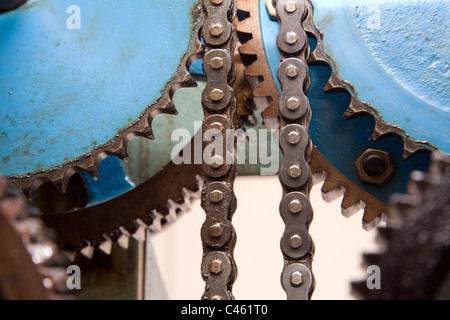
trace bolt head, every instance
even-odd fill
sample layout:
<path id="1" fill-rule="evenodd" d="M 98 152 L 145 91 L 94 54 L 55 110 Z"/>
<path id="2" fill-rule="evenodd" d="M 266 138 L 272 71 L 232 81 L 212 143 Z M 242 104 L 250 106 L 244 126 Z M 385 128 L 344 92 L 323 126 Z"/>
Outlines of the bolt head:
<path id="1" fill-rule="evenodd" d="M 300 286 L 303 282 L 303 277 L 300 271 L 296 271 L 291 274 L 291 284 L 296 287 Z"/>
<path id="2" fill-rule="evenodd" d="M 296 131 L 291 131 L 287 136 L 287 140 L 289 144 L 294 145 L 298 144 L 299 143 L 301 139 L 301 135 Z"/>
<path id="3" fill-rule="evenodd" d="M 223 33 L 224 32 L 223 28 L 221 24 L 216 24 L 212 26 L 211 26 L 209 30 L 210 35 L 214 37 L 220 37 Z"/>
<path id="4" fill-rule="evenodd" d="M 381 176 L 386 170 L 387 164 L 386 166 L 386 161 L 381 156 L 377 155 L 373 154 L 375 155 L 369 155 L 363 162 L 363 168 L 364 170 L 369 176 L 374 177 Z"/>
<path id="5" fill-rule="evenodd" d="M 289 242 L 289 246 L 294 249 L 298 249 L 299 248 L 303 245 L 303 241 L 299 234 L 295 234 L 290 238 L 288 242 Z"/>
<path id="6" fill-rule="evenodd" d="M 299 165 L 291 165 L 293 166 L 289 167 L 288 172 L 289 177 L 294 178 L 294 179 L 300 177 L 302 173 L 302 170 Z"/>
<path id="7" fill-rule="evenodd" d="M 295 66 L 293 65 L 291 65 L 287 67 L 285 71 L 286 76 L 290 78 L 295 78 L 297 77 L 299 73 L 299 69 Z"/>
<path id="8" fill-rule="evenodd" d="M 209 96 L 212 101 L 216 102 L 220 102 L 224 97 L 224 92 L 222 90 L 218 89 L 213 89 L 215 90 L 212 90 Z"/>
<path id="9" fill-rule="evenodd" d="M 210 264 L 209 268 L 210 272 L 214 274 L 218 274 L 223 271 L 223 264 L 221 260 L 218 259 L 214 259 Z"/>
<path id="10" fill-rule="evenodd" d="M 296 32 L 290 31 L 291 32 L 287 32 L 285 36 L 285 42 L 290 45 L 293 45 L 298 42 L 299 37 L 298 36 Z"/>
<path id="11" fill-rule="evenodd" d="M 213 57 L 215 58 L 211 59 L 209 63 L 211 68 L 214 69 L 219 69 L 223 67 L 224 63 L 223 59 L 219 57 Z"/>
<path id="12" fill-rule="evenodd" d="M 297 6 L 297 1 L 288 1 L 285 5 L 285 11 L 289 13 L 292 13 L 296 11 L 298 7 Z"/>
<path id="13" fill-rule="evenodd" d="M 213 225 L 209 228 L 209 235 L 214 238 L 218 238 L 221 237 L 224 231 L 224 230 L 221 224 L 219 223 L 217 223 Z"/>
<path id="14" fill-rule="evenodd" d="M 288 205 L 288 209 L 291 213 L 295 214 L 300 212 L 303 208 L 303 207 L 300 201 L 296 199 L 293 199 Z"/>
<path id="15" fill-rule="evenodd" d="M 368 149 L 356 160 L 355 164 L 358 171 L 359 176 L 362 182 L 381 186 L 387 182 L 392 176 L 394 172 L 390 157 L 388 153 L 384 151 L 375 149 Z"/>
<path id="16" fill-rule="evenodd" d="M 286 106 L 289 110 L 294 111 L 296 111 L 300 106 L 300 101 L 299 99 L 295 97 L 290 97 L 286 102 Z"/>
<path id="17" fill-rule="evenodd" d="M 222 201 L 224 197 L 224 195 L 222 191 L 218 190 L 214 190 L 210 193 L 209 197 L 212 203 L 218 203 Z"/>
<path id="18" fill-rule="evenodd" d="M 210 0 L 210 2 L 214 5 L 218 5 L 222 4 L 224 0 Z"/>

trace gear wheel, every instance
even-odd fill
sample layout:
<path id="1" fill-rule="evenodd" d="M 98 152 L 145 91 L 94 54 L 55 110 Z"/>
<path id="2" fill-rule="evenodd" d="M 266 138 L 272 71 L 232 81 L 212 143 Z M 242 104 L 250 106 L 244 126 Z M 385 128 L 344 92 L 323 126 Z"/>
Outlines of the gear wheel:
<path id="1" fill-rule="evenodd" d="M 366 229 L 370 229 L 377 224 L 388 211 L 386 193 L 393 192 L 383 188 L 377 189 L 362 183 L 352 167 L 352 156 L 356 160 L 359 155 L 346 154 L 344 160 L 341 154 L 327 152 L 326 148 L 334 149 L 337 147 L 319 136 L 328 137 L 324 130 L 337 130 L 336 132 L 353 136 L 356 129 L 352 128 L 352 124 L 339 122 L 343 127 L 336 127 L 337 119 L 325 120 L 317 117 L 322 123 L 327 121 L 328 127 L 323 126 L 312 132 L 318 136 L 312 139 L 318 138 L 320 147 L 316 148 L 310 163 L 312 170 L 316 175 L 316 183 L 325 180 L 322 192 L 325 200 L 329 201 L 343 195 L 342 212 L 344 216 L 349 216 L 364 207 L 363 225 Z M 278 109 L 279 91 L 273 75 L 269 61 L 269 55 L 274 55 L 266 46 L 264 39 L 268 33 L 276 31 L 274 26 L 260 26 L 267 23 L 266 12 L 261 12 L 266 5 L 270 13 L 271 1 L 237 0 L 240 21 L 236 28 L 242 43 L 239 49 L 246 68 L 245 75 L 253 90 L 253 98 L 256 109 L 261 110 L 266 127 L 273 129 L 278 127 Z M 324 90 L 328 94 L 344 91 L 349 96 L 346 108 L 346 119 L 362 116 L 369 117 L 375 120 L 374 132 L 371 137 L 374 142 L 382 138 L 393 135 L 403 140 L 403 157 L 407 158 L 416 152 L 433 149 L 428 144 L 411 140 L 400 128 L 386 124 L 373 106 L 359 100 L 352 85 L 339 77 L 336 66 L 331 58 L 325 51 L 323 40 L 323 35 L 315 25 L 313 19 L 314 10 L 311 2 L 307 0 L 308 8 L 308 14 L 304 22 L 304 27 L 309 36 L 315 39 L 317 43 L 307 62 L 313 66 L 326 65 L 332 70 Z M 396 178 L 402 176 L 403 181 L 397 180 L 392 186 L 403 191 L 408 175 L 402 173 L 411 171 L 401 161 L 400 151 L 398 152 L 397 171 Z M 329 117 L 330 111 L 321 111 L 326 108 L 336 108 L 334 99 L 332 104 L 323 101 L 326 97 L 318 96 L 316 90 L 310 90 L 317 105 L 325 105 L 319 107 L 318 113 L 322 116 Z M 409 160 L 411 167 L 422 168 L 421 164 L 427 161 Z M 337 95 L 333 98 L 337 101 L 342 98 Z M 351 137 L 347 143 L 355 143 Z M 361 147 L 354 144 L 355 150 Z M 317 121 L 313 119 L 312 126 Z M 313 106 L 313 116 L 315 111 Z"/>
<path id="2" fill-rule="evenodd" d="M 432 156 L 432 163 L 428 173 L 418 172 L 413 172 L 408 188 L 409 194 L 396 195 L 392 196 L 392 213 L 402 219 L 401 226 L 397 228 L 391 227 L 384 229 L 379 229 L 379 236 L 388 245 L 382 254 L 366 254 L 363 261 L 367 265 L 378 265 L 381 271 L 381 289 L 369 290 L 365 282 L 357 282 L 352 284 L 353 291 L 356 295 L 365 299 L 377 300 L 400 299 L 436 299 L 442 292 L 443 286 L 448 285 L 448 279 L 450 267 L 450 155 L 435 152 Z"/>
<path id="3" fill-rule="evenodd" d="M 150 4 L 145 1 L 113 5 L 103 4 L 94 6 L 85 0 L 79 4 L 84 10 L 84 16 L 92 26 L 88 28 L 81 28 L 78 40 L 72 38 L 76 35 L 57 25 L 67 8 L 61 2 L 52 0 L 38 6 L 27 4 L 18 9 L 2 14 L 0 20 L 8 22 L 2 24 L 1 34 L 7 39 L 0 39 L 8 44 L 2 54 L 2 59 L 11 59 L 12 64 L 4 66 L 1 83 L 4 88 L 11 88 L 9 92 L 2 91 L 2 109 L 6 120 L 2 123 L 1 144 L 3 152 L 0 173 L 21 189 L 29 199 L 33 191 L 49 180 L 62 192 L 66 192 L 70 178 L 75 172 L 84 171 L 94 178 L 98 176 L 99 164 L 105 157 L 115 156 L 122 160 L 127 160 L 127 144 L 136 136 L 154 139 L 150 123 L 160 114 L 176 115 L 177 111 L 172 101 L 173 94 L 180 88 L 196 86 L 196 82 L 188 72 L 189 66 L 202 53 L 202 45 L 198 37 L 200 26 L 200 10 L 195 0 L 186 0 L 178 4 L 183 23 L 171 15 L 164 22 L 183 34 L 174 34 L 170 42 L 168 37 L 158 40 L 159 32 L 149 40 L 152 30 L 148 30 L 148 20 L 162 10 L 171 10 L 169 6 Z M 153 50 L 156 45 L 163 46 L 172 43 L 176 43 L 176 63 L 170 62 L 165 70 L 165 76 L 157 75 L 158 83 L 163 78 L 160 89 L 149 85 L 151 76 L 142 74 L 145 66 L 149 68 L 158 64 L 148 51 L 168 56 L 167 49 Z M 30 53 L 34 58 L 36 54 L 47 57 L 31 67 L 39 69 L 44 65 L 44 70 L 22 71 L 24 63 L 12 61 L 32 60 Z M 76 56 L 74 52 L 91 55 L 102 58 L 102 62 L 91 65 Z M 129 95 L 120 106 L 112 107 L 118 98 L 114 98 L 115 86 L 122 89 L 121 96 Z M 116 16 L 120 12 L 121 23 L 118 29 L 112 21 L 98 21 L 92 18 L 107 19 L 109 14 Z M 24 29 L 18 36 L 15 29 L 8 29 L 9 25 L 19 20 Z M 125 61 L 126 68 L 121 69 L 120 64 L 112 64 L 110 70 L 106 66 L 110 61 L 114 61 L 116 53 L 118 60 Z M 109 44 L 100 41 L 102 33 L 113 35 Z M 140 75 L 133 78 L 127 78 L 134 73 L 134 64 L 138 64 Z M 106 106 L 107 110 L 101 115 L 94 116 L 98 110 Z M 35 112 L 32 116 L 23 114 L 23 108 Z M 95 122 L 87 128 L 81 129 L 85 123 L 91 120 Z M 35 97 L 29 102 L 30 91 L 35 91 Z M 137 27 L 136 32 L 128 32 L 129 27 Z M 56 41 L 56 49 L 51 45 L 46 41 Z M 54 71 L 55 82 L 47 74 Z M 139 81 L 146 84 L 137 91 Z M 58 65 L 54 60 L 67 62 Z M 136 8 L 141 8 L 140 14 L 136 13 Z M 141 33 L 140 39 L 132 38 Z M 184 41 L 183 45 L 179 42 L 180 36 Z M 94 55 L 91 51 L 94 47 L 97 51 Z M 100 129 L 108 132 L 108 138 Z M 133 19 L 129 19 L 128 14 L 133 14 Z M 21 122 L 23 127 L 13 124 Z M 134 22 L 126 25 L 125 20 Z M 122 112 L 134 113 L 128 116 Z M 30 19 L 30 15 L 38 18 Z M 36 47 L 30 46 L 31 41 Z"/>

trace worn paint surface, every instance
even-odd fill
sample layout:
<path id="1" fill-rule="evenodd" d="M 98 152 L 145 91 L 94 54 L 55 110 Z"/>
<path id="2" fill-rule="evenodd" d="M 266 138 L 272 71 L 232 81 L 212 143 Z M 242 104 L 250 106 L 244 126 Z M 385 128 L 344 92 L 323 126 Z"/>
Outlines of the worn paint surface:
<path id="1" fill-rule="evenodd" d="M 445 152 L 449 152 L 450 104 L 450 39 L 447 35 L 450 31 L 450 3 L 445 0 L 321 0 L 312 0 L 315 7 L 315 23 L 324 34 L 324 42 L 326 50 L 336 63 L 340 76 L 353 84 L 361 101 L 368 102 L 375 106 L 386 122 L 399 126 L 413 139 L 428 142 Z"/>
<path id="2" fill-rule="evenodd" d="M 197 0 L 179 0 L 175 3 L 155 0 L 113 1 L 100 0 L 96 1 L 80 0 L 75 3 L 80 9 L 81 29 L 68 30 L 66 23 L 73 13 L 67 13 L 67 8 L 74 3 L 69 0 L 30 0 L 27 4 L 16 10 L 0 15 L 0 174 L 17 176 L 40 170 L 47 170 L 79 157 L 108 142 L 121 130 L 136 121 L 147 106 L 156 101 L 168 82 L 176 72 L 182 56 L 189 48 L 190 33 L 192 28 L 191 11 Z"/>
<path id="3" fill-rule="evenodd" d="M 310 132 L 313 143 L 325 157 L 329 161 L 350 180 L 377 198 L 387 203 L 390 195 L 397 192 L 404 192 L 411 170 L 426 170 L 429 163 L 429 157 L 425 154 L 418 154 L 412 157 L 406 162 L 402 160 L 402 142 L 398 139 L 390 137 L 375 143 L 370 138 L 374 128 L 374 121 L 367 117 L 362 117 L 350 120 L 345 119 L 343 115 L 349 106 L 350 96 L 344 93 L 325 94 L 323 89 L 331 74 L 330 68 L 323 66 L 310 66 L 311 87 L 307 95 L 310 101 L 312 110 L 312 117 L 310 125 Z M 381 187 L 365 185 L 361 182 L 356 169 L 355 162 L 367 148 L 380 149 L 389 152 L 392 162 L 395 166 L 395 172 L 389 183 Z M 277 79 L 276 74 L 280 58 L 276 43 L 276 38 L 279 31 L 279 26 L 278 22 L 270 20 L 264 0 L 260 0 L 260 10 L 261 32 L 266 55 L 273 78 Z M 381 81 L 376 90 L 381 97 L 385 90 Z M 311 51 L 316 45 L 315 39 L 310 39 Z M 385 108 L 392 108 L 392 104 L 386 104 Z M 348 64 L 354 62 L 349 57 Z M 276 79 L 277 88 L 281 89 Z M 326 39 L 328 34 L 324 33 Z"/>

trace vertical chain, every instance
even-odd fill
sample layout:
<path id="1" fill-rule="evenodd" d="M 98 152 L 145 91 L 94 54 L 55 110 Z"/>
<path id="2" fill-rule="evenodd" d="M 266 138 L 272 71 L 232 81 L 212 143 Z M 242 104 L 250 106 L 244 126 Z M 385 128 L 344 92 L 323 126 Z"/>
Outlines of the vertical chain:
<path id="1" fill-rule="evenodd" d="M 277 38 L 277 45 L 281 58 L 277 73 L 282 90 L 282 94 L 279 101 L 280 127 L 280 147 L 284 157 L 280 170 L 279 176 L 283 189 L 283 196 L 280 206 L 280 213 L 285 224 L 285 230 L 280 243 L 284 258 L 284 268 L 280 279 L 289 299 L 300 299 L 305 300 L 310 298 L 315 286 L 315 281 L 311 270 L 311 266 L 314 252 L 314 245 L 308 230 L 313 217 L 313 212 L 309 197 L 312 184 L 311 173 L 308 163 L 311 153 L 312 145 L 308 130 L 311 117 L 311 110 L 306 94 L 310 84 L 309 72 L 306 62 L 309 51 L 307 36 L 302 26 L 302 22 L 305 18 L 308 10 L 304 0 L 272 0 L 277 12 L 281 29 Z"/>
<path id="2" fill-rule="evenodd" d="M 206 213 L 206 219 L 202 227 L 201 232 L 203 247 L 202 276 L 206 284 L 202 299 L 215 300 L 228 300 L 234 298 L 231 291 L 237 274 L 237 270 L 234 260 L 233 253 L 236 240 L 236 234 L 231 222 L 232 216 L 236 209 L 236 199 L 233 189 L 233 185 L 236 174 L 236 167 L 234 163 L 233 154 L 227 150 L 227 133 L 235 129 L 232 121 L 235 111 L 236 102 L 232 86 L 236 77 L 236 72 L 233 61 L 233 54 L 235 47 L 234 32 L 232 22 L 235 18 L 236 10 L 234 0 L 202 0 L 203 25 L 201 34 L 205 47 L 203 62 L 203 69 L 206 77 L 207 83 L 202 95 L 202 105 L 204 112 L 204 118 L 202 130 L 203 142 L 203 155 L 202 159 L 204 186 L 202 191 L 201 204 Z M 222 148 L 210 148 L 222 141 Z M 207 151 L 212 152 L 209 156 Z"/>

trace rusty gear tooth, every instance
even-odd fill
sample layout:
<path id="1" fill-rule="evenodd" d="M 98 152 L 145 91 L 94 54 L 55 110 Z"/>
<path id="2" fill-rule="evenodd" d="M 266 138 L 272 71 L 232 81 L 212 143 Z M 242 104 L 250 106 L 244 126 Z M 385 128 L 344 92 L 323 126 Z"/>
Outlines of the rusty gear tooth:
<path id="1" fill-rule="evenodd" d="M 71 223 L 62 214 L 43 215 L 42 217 L 46 224 L 54 227 L 59 232 L 58 245 L 65 250 L 65 254 L 73 261 L 77 252 L 89 259 L 93 258 L 96 248 L 107 254 L 111 253 L 113 242 L 116 242 L 121 248 L 126 249 L 128 248 L 130 237 L 132 237 L 138 241 L 144 241 L 147 227 L 153 232 L 157 232 L 161 231 L 164 224 L 175 221 L 179 215 L 190 210 L 191 206 L 191 202 L 200 197 L 200 191 L 199 187 L 203 183 L 197 173 L 191 177 L 195 182 L 195 189 L 193 190 L 183 187 L 170 194 L 179 194 L 172 197 L 177 201 L 170 199 L 165 201 L 165 205 L 160 207 L 156 205 L 160 210 L 153 210 L 149 212 L 142 208 L 137 212 L 135 217 L 121 225 L 115 225 L 110 231 L 104 230 L 103 226 L 93 226 L 82 235 L 76 234 L 75 235 L 69 233 L 67 228 L 72 229 Z M 111 212 L 112 208 L 119 211 L 120 213 L 121 209 L 114 205 L 109 209 L 103 209 L 100 203 L 100 207 L 93 212 L 82 212 L 92 210 L 92 207 L 68 213 L 66 215 L 73 215 L 73 219 L 77 219 L 81 216 L 94 219 L 90 222 L 85 220 L 86 225 L 94 225 L 96 220 L 95 216 L 104 215 L 108 219 L 115 221 L 117 219 L 107 215 Z M 175 169 L 173 175 L 177 176 L 180 170 L 184 170 L 175 166 L 170 167 Z M 94 234 L 98 231 L 98 236 L 86 236 L 89 234 Z M 199 170 L 193 170 L 194 173 L 199 172 L 201 167 L 198 167 Z M 160 177 L 158 175 L 155 179 L 159 181 Z M 166 171 L 171 171 L 167 167 Z M 76 250 L 66 250 L 73 248 Z M 121 203 L 127 202 L 123 200 Z"/>

